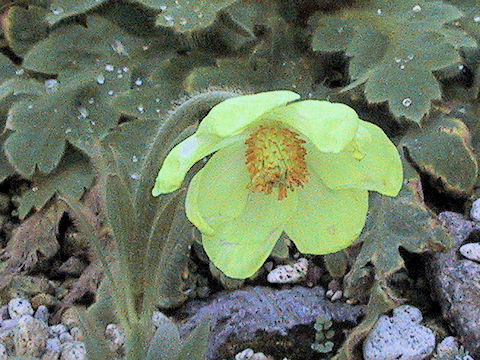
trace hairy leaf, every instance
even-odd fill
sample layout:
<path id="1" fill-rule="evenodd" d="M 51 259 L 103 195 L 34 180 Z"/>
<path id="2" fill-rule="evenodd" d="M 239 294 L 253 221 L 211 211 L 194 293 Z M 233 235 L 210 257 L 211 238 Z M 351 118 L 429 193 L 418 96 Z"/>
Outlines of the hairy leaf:
<path id="1" fill-rule="evenodd" d="M 64 158 L 62 162 L 54 172 L 47 176 L 39 174 L 33 177 L 31 189 L 23 194 L 19 201 L 20 203 L 18 211 L 21 220 L 29 213 L 31 209 L 35 209 L 40 210 L 54 195 L 58 193 L 62 196 L 74 200 L 79 200 L 83 194 L 85 190 L 89 188 L 92 184 L 94 179 L 94 174 L 90 166 L 86 160 L 77 154 L 72 154 Z"/>
<path id="2" fill-rule="evenodd" d="M 456 195 L 467 196 L 471 194 L 477 180 L 478 172 L 478 168 L 476 156 L 472 151 L 471 138 L 469 130 L 461 120 L 445 116 L 432 119 L 424 129 L 411 129 L 402 140 L 401 145 L 408 150 L 408 154 L 411 160 L 422 173 L 427 174 L 436 182 L 440 180 L 439 186 L 446 191 L 451 192 Z"/>
<path id="3" fill-rule="evenodd" d="M 182 343 L 182 347 L 179 353 L 175 360 L 204 360 L 207 350 L 208 340 L 210 332 L 210 328 L 208 319 L 195 328 L 189 336 Z"/>
<path id="4" fill-rule="evenodd" d="M 212 24 L 215 18 L 217 12 L 235 2 L 237 0 L 198 0 L 194 1 L 184 0 L 136 0 L 149 7 L 161 10 L 162 12 L 157 19 L 157 25 L 172 27 L 176 30 L 182 32 L 188 32 L 204 28 Z"/>
<path id="5" fill-rule="evenodd" d="M 155 334 L 151 340 L 146 360 L 155 360 L 159 359 L 172 360 L 176 360 L 181 347 L 179 331 L 176 325 L 169 319 L 166 316 L 157 329 Z"/>
<path id="6" fill-rule="evenodd" d="M 370 266 L 372 266 L 376 277 L 386 278 L 404 267 L 404 262 L 400 253 L 400 249 L 415 253 L 446 250 L 451 246 L 452 240 L 440 222 L 436 219 L 434 215 L 424 204 L 420 178 L 410 165 L 404 160 L 404 168 L 405 176 L 404 185 L 399 195 L 395 198 L 372 194 L 371 198 L 367 223 L 360 237 L 363 242 L 362 248 L 345 280 L 347 286 L 345 290 L 347 296 L 353 296 L 364 285 L 364 281 L 369 275 Z"/>
<path id="7" fill-rule="evenodd" d="M 413 3 L 406 0 L 395 1 L 375 0 L 356 7 L 345 8 L 333 14 L 317 13 L 311 20 L 311 24 L 318 26 L 312 41 L 313 50 L 325 52 L 344 51 L 350 59 L 349 73 L 354 82 L 349 85 L 346 90 L 365 83 L 365 94 L 368 101 L 372 103 L 388 102 L 391 111 L 395 117 L 404 117 L 417 123 L 429 112 L 432 100 L 441 99 L 441 87 L 432 73 L 460 62 L 460 56 L 452 38 L 452 34 L 445 30 L 444 25 L 462 17 L 461 11 L 440 1 L 430 1 L 424 0 Z"/>
<path id="8" fill-rule="evenodd" d="M 48 27 L 43 18 L 46 12 L 46 10 L 42 8 L 31 6 L 27 9 L 22 7 L 14 6 L 8 10 L 5 20 L 5 28 L 4 32 L 7 40 L 11 48 L 19 55 L 23 55 L 37 42 L 45 38 L 48 33 Z"/>
<path id="9" fill-rule="evenodd" d="M 56 203 L 36 213 L 29 218 L 22 222 L 20 226 L 15 229 L 13 235 L 3 253 L 2 257 L 7 259 L 8 270 L 13 272 L 18 271 L 32 270 L 43 263 L 43 265 L 57 253 L 60 248 L 57 238 L 59 221 L 63 213 L 63 205 Z"/>
<path id="10" fill-rule="evenodd" d="M 69 0 L 52 0 L 50 6 L 51 11 L 46 17 L 47 21 L 51 26 L 55 24 L 63 19 L 73 16 L 82 14 L 95 8 L 101 5 L 108 0 L 77 0 L 73 1 Z"/>

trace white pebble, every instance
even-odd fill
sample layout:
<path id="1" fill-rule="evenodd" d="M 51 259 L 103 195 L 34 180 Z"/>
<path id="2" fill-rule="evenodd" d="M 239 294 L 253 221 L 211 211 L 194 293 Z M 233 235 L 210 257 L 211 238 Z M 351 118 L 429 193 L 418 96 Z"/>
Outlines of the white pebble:
<path id="1" fill-rule="evenodd" d="M 468 259 L 476 262 L 480 262 L 480 243 L 469 243 L 460 247 L 460 252 L 464 257 Z"/>
<path id="2" fill-rule="evenodd" d="M 17 356 L 32 357 L 39 357 L 44 353 L 48 336 L 47 326 L 41 321 L 36 319 L 29 315 L 24 315 L 19 320 L 19 325 L 15 332 L 14 339 L 16 354 Z"/>
<path id="3" fill-rule="evenodd" d="M 62 332 L 58 337 L 59 341 L 62 343 L 73 342 L 74 340 L 73 336 L 68 332 Z"/>
<path id="4" fill-rule="evenodd" d="M 4 320 L 1 322 L 1 328 L 4 329 L 9 329 L 14 328 L 18 326 L 18 318 L 14 319 L 10 319 Z"/>
<path id="5" fill-rule="evenodd" d="M 308 267 L 308 260 L 304 258 L 300 258 L 295 264 L 291 265 L 283 265 L 276 268 L 269 273 L 266 280 L 270 283 L 293 283 L 298 282 L 304 279 L 307 273 Z"/>
<path id="6" fill-rule="evenodd" d="M 245 360 L 253 358 L 254 352 L 252 349 L 248 348 L 239 353 L 235 355 L 235 360 Z"/>
<path id="7" fill-rule="evenodd" d="M 332 295 L 331 300 L 333 302 L 339 300 L 343 297 L 343 293 L 342 290 L 338 290 Z"/>
<path id="8" fill-rule="evenodd" d="M 68 343 L 64 343 L 62 347 L 62 354 L 60 359 L 63 360 L 87 360 L 87 356 L 86 349 L 84 344 L 80 342 L 70 342 Z"/>
<path id="9" fill-rule="evenodd" d="M 57 338 L 51 338 L 47 340 L 46 345 L 46 351 L 49 352 L 56 352 L 60 353 L 61 351 L 61 345 L 62 347 L 60 340 Z"/>
<path id="10" fill-rule="evenodd" d="M 43 305 L 40 305 L 37 309 L 35 313 L 34 317 L 39 320 L 42 321 L 47 324 L 48 323 L 49 315 L 49 311 L 47 307 Z"/>
<path id="11" fill-rule="evenodd" d="M 331 299 L 334 294 L 334 291 L 330 289 L 326 292 L 326 297 L 330 299 Z"/>
<path id="12" fill-rule="evenodd" d="M 115 324 L 110 324 L 106 326 L 105 335 L 106 337 L 109 341 L 110 351 L 115 352 L 120 350 L 124 347 L 125 341 L 125 336 L 124 331 Z"/>
<path id="13" fill-rule="evenodd" d="M 475 221 L 480 222 L 480 199 L 478 199 L 473 202 L 472 207 L 470 211 L 470 215 L 471 219 Z"/>
<path id="14" fill-rule="evenodd" d="M 24 315 L 33 315 L 34 311 L 29 301 L 29 300 L 22 298 L 15 298 L 9 301 L 8 308 L 9 314 L 11 319 L 15 319 L 20 317 Z"/>
<path id="15" fill-rule="evenodd" d="M 6 347 L 2 344 L 0 344 L 0 360 L 6 360 L 8 359 L 7 352 L 7 351 Z"/>
<path id="16" fill-rule="evenodd" d="M 59 335 L 63 333 L 68 332 L 68 328 L 63 324 L 60 324 L 56 325 L 50 326 L 48 330 L 50 335 L 53 337 L 59 337 Z"/>

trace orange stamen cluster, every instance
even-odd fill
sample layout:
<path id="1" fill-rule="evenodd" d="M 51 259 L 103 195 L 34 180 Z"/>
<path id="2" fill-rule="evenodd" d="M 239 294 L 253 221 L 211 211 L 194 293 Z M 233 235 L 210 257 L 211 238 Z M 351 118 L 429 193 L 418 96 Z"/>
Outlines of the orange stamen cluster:
<path id="1" fill-rule="evenodd" d="M 306 166 L 306 151 L 303 145 L 306 142 L 298 137 L 300 135 L 288 129 L 274 126 L 266 126 L 262 125 L 257 130 L 253 132 L 245 142 L 247 146 L 246 155 L 246 160 L 247 168 L 251 175 L 251 180 L 247 187 L 253 192 L 263 192 L 267 194 L 271 194 L 275 188 L 278 188 L 278 199 L 281 200 L 287 197 L 287 190 L 294 191 L 295 187 L 302 187 L 308 180 L 309 173 Z"/>

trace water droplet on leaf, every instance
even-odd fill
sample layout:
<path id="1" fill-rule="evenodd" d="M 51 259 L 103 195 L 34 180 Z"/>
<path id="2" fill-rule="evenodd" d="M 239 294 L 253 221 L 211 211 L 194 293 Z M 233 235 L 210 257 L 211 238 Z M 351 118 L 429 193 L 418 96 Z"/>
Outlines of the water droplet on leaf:
<path id="1" fill-rule="evenodd" d="M 114 71 L 114 66 L 109 64 L 108 63 L 105 67 L 105 70 L 110 72 L 113 71 Z"/>
<path id="2" fill-rule="evenodd" d="M 45 80 L 44 84 L 46 92 L 51 93 L 56 92 L 58 88 L 58 81 L 55 79 L 48 79 L 50 80 Z"/>
<path id="3" fill-rule="evenodd" d="M 412 100 L 410 98 L 406 98 L 402 100 L 402 105 L 406 107 L 408 107 L 412 104 Z"/>
<path id="4" fill-rule="evenodd" d="M 103 74 L 99 74 L 96 79 L 98 84 L 102 84 L 101 85 L 105 83 L 105 78 Z"/>

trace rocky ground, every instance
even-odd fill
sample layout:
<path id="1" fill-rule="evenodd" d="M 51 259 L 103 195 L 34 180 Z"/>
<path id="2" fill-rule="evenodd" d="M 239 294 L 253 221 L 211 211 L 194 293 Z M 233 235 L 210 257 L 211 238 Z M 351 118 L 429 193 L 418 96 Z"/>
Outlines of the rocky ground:
<path id="1" fill-rule="evenodd" d="M 289 264 L 273 268 L 272 264 L 266 264 L 268 273 L 265 277 L 270 286 L 243 285 L 240 289 L 216 292 L 203 300 L 192 300 L 170 315 L 179 323 L 182 335 L 186 335 L 206 317 L 212 318 L 212 334 L 209 346 L 209 359 L 262 360 L 326 359 L 342 338 L 343 332 L 358 324 L 365 313 L 365 307 L 343 298 L 341 281 L 331 280 L 325 288 L 320 284 L 312 284 L 308 269 L 317 266 L 301 258 Z M 369 334 L 363 345 L 364 360 L 397 359 L 404 360 L 431 359 L 444 360 L 480 358 L 480 240 L 480 201 L 473 204 L 470 218 L 455 212 L 443 212 L 438 216 L 456 240 L 450 252 L 428 255 L 424 260 L 427 287 L 431 297 L 423 300 L 436 305 L 422 307 L 415 304 L 401 306 L 379 320 Z M 17 356 L 29 359 L 54 360 L 87 359 L 82 331 L 72 308 L 64 312 L 59 322 L 53 317 L 58 291 L 57 283 L 30 275 L 31 281 L 21 276 L 12 280 L 3 297 L 11 297 L 0 309 L 0 360 L 8 359 Z M 124 344 L 123 331 L 114 324 L 109 324 L 105 330 L 111 346 L 121 360 Z M 157 312 L 152 320 L 152 327 L 166 315 Z"/>

